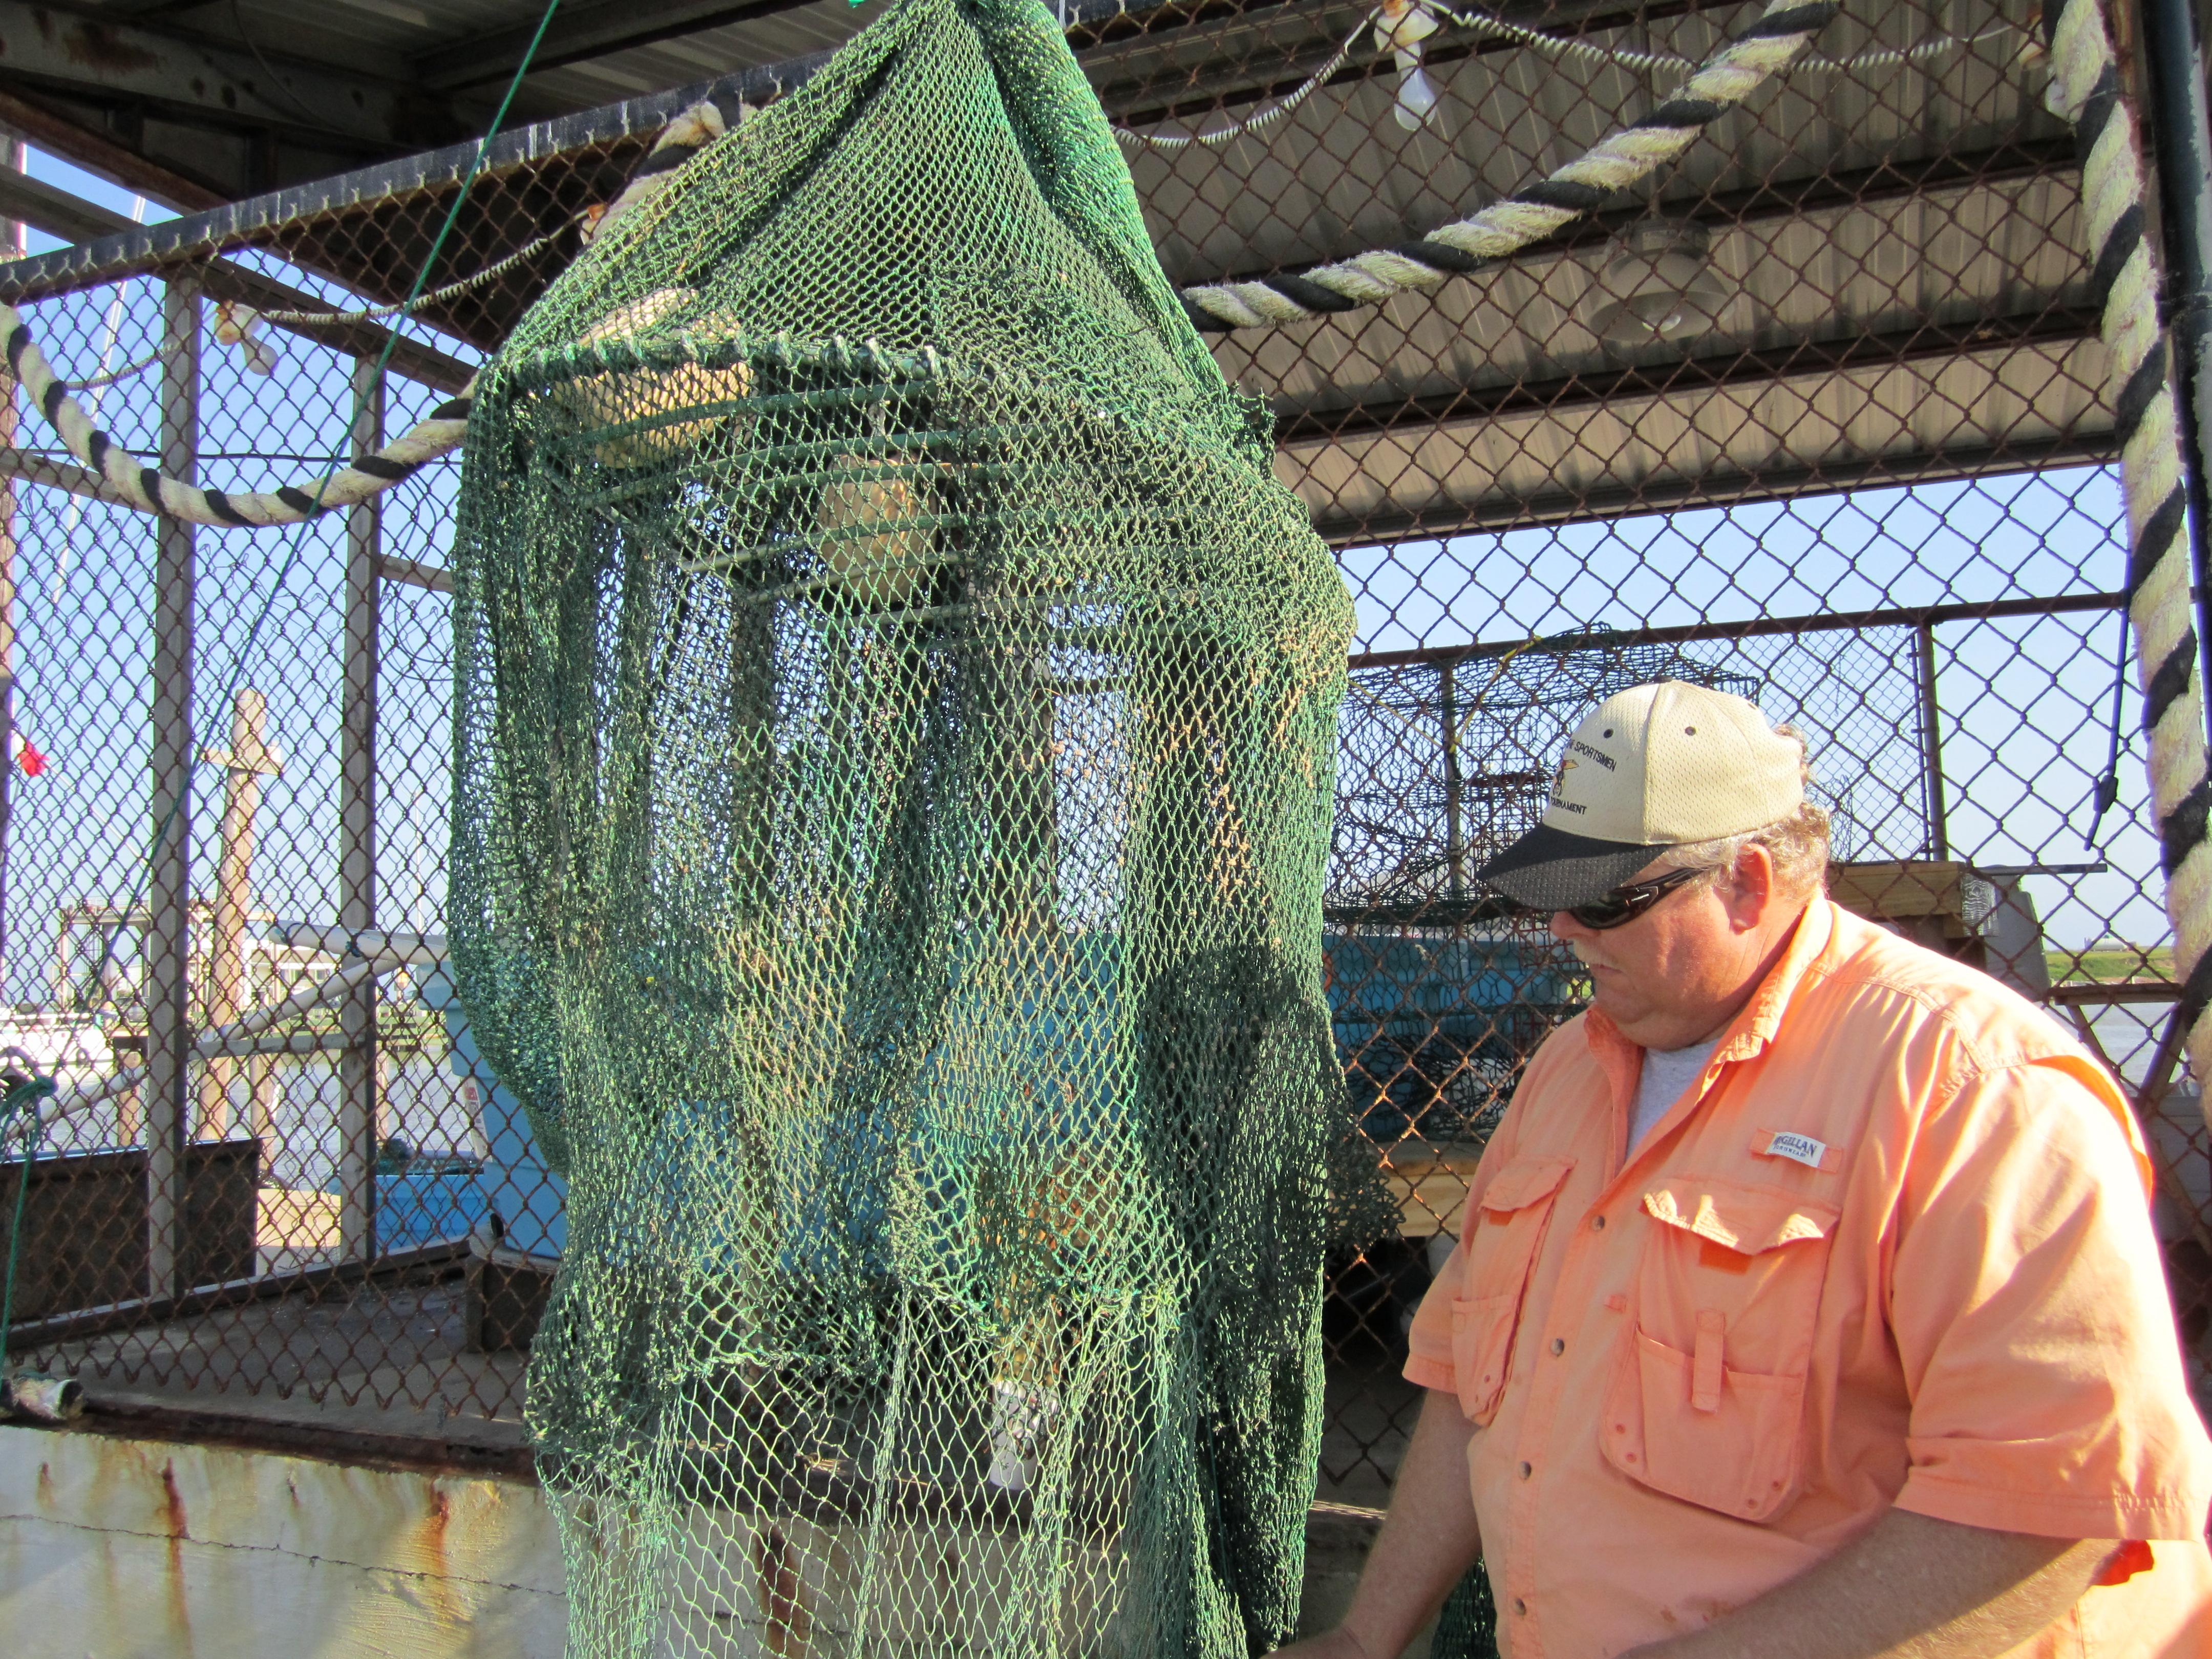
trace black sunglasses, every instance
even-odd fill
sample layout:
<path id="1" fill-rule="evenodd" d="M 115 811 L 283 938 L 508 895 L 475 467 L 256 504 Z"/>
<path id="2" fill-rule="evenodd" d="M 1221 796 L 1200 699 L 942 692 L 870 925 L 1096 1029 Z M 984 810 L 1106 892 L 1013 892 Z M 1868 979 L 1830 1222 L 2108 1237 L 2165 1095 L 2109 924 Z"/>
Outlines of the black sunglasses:
<path id="1" fill-rule="evenodd" d="M 1563 908 L 1578 924 L 1593 930 L 1602 931 L 1623 926 L 1650 911 L 1668 892 L 1711 872 L 1703 868 L 1674 870 L 1646 882 L 1621 885 L 1584 904 Z"/>

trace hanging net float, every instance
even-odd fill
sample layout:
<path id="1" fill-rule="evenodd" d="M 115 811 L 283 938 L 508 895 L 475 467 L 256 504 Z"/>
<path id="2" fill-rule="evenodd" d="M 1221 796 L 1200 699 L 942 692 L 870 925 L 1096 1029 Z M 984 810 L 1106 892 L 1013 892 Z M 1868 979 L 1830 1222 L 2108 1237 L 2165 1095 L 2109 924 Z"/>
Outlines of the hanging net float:
<path id="1" fill-rule="evenodd" d="M 608 372 L 579 377 L 564 388 L 564 399 L 580 422 L 603 434 L 593 446 L 593 457 L 604 466 L 628 469 L 682 456 L 728 416 L 725 414 L 700 415 L 704 410 L 736 410 L 748 394 L 750 382 L 748 368 L 741 359 L 717 370 L 692 360 L 663 371 Z M 687 336 L 711 350 L 716 343 L 738 333 L 737 320 L 726 315 L 695 318 L 696 295 L 689 289 L 672 286 L 619 306 L 580 336 L 580 345 L 595 347 L 634 341 L 680 321 Z"/>

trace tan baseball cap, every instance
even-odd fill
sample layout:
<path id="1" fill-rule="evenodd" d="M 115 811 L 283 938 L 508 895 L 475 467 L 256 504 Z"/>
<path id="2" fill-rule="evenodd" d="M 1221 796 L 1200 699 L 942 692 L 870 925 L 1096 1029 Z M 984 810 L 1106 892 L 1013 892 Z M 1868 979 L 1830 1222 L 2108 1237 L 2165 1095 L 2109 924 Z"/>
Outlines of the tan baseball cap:
<path id="1" fill-rule="evenodd" d="M 1588 903 L 1628 880 L 1671 847 L 1741 834 L 1778 822 L 1802 804 L 1803 750 L 1796 738 L 1775 732 L 1754 704 L 1732 695 L 1674 679 L 1634 687 L 1607 698 L 1577 727 L 1566 744 L 1541 823 L 1478 872 L 1480 878 L 1519 902 L 1545 911 Z"/>

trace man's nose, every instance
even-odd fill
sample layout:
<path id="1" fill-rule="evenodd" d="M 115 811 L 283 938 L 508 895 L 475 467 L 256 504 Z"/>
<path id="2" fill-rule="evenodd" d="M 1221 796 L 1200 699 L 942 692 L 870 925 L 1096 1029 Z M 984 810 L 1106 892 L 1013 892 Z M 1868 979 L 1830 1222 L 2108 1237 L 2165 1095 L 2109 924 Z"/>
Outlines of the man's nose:
<path id="1" fill-rule="evenodd" d="M 1555 937 L 1563 942 L 1572 943 L 1577 939 L 1588 937 L 1592 931 L 1576 921 L 1570 912 L 1563 909 L 1553 913 L 1549 922 L 1550 929 Z"/>

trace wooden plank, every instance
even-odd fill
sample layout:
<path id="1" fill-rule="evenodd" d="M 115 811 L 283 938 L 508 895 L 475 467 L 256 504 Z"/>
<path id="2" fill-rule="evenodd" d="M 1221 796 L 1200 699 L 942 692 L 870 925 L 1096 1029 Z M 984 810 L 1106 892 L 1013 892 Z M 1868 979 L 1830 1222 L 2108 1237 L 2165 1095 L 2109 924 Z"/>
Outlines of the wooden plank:
<path id="1" fill-rule="evenodd" d="M 382 580 L 398 584 L 415 586 L 434 592 L 451 593 L 453 590 L 453 577 L 446 569 L 396 556 L 380 556 L 376 561 L 377 574 Z"/>
<path id="2" fill-rule="evenodd" d="M 17 1332 L 72 1316 L 78 1310 L 135 1298 L 147 1275 L 147 1155 L 143 1147 L 42 1158 L 31 1165 L 28 1188 L 23 1195 L 24 1239 L 16 1296 Z M 187 1143 L 181 1155 L 185 1243 L 177 1271 L 187 1284 L 208 1284 L 252 1274 L 259 1143 L 249 1140 Z M 23 1176 L 24 1164 L 14 1159 L 0 1166 L 0 1250 Z"/>
<path id="3" fill-rule="evenodd" d="M 2157 980 L 2130 980 L 2127 981 L 2063 983 L 2052 987 L 2047 996 L 2051 1002 L 2063 1006 L 2105 1006 L 2120 1004 L 2169 1003 L 2178 1000 L 2182 988 L 2174 981 Z"/>
<path id="4" fill-rule="evenodd" d="M 375 1279 L 400 1279 L 422 1268 L 464 1269 L 470 1255 L 467 1240 L 449 1240 L 410 1250 L 392 1252 L 372 1262 L 346 1261 L 284 1274 L 233 1279 L 169 1296 L 128 1300 L 14 1326 L 6 1334 L 6 1352 L 23 1352 L 115 1331 L 137 1328 L 248 1304 Z M 255 1212 L 250 1200 L 246 1212 L 251 1220 Z"/>
<path id="5" fill-rule="evenodd" d="M 47 485 L 91 499 L 150 514 L 150 509 L 143 501 L 113 489 L 101 476 L 73 463 L 61 462 L 32 452 L 10 447 L 0 447 L 0 477 Z"/>
<path id="6" fill-rule="evenodd" d="M 1829 873 L 1829 896 L 1843 907 L 1871 919 L 1889 921 L 1935 915 L 1957 921 L 1960 933 L 1964 933 L 1963 864 L 1950 860 L 1923 861 L 1888 861 L 1831 865 Z"/>
<path id="7" fill-rule="evenodd" d="M 1383 1149 L 1382 1176 L 1400 1210 L 1401 1237 L 1426 1238 L 1440 1232 L 1456 1233 L 1460 1216 L 1484 1148 L 1473 1142 L 1436 1144 L 1407 1139 Z"/>

